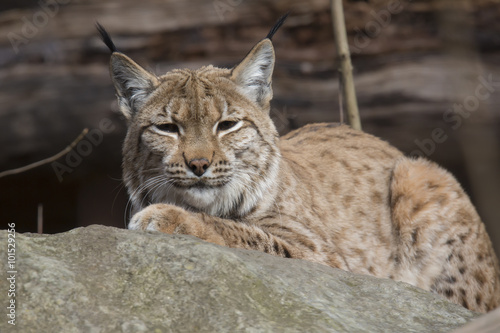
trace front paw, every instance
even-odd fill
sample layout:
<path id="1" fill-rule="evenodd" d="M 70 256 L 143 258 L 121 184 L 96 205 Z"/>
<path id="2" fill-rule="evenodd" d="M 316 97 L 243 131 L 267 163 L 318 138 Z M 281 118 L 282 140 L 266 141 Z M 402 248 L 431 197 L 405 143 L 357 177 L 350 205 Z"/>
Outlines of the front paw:
<path id="1" fill-rule="evenodd" d="M 148 206 L 133 216 L 128 226 L 129 229 L 134 230 L 144 230 L 159 231 L 167 233 L 174 233 L 176 228 L 181 222 L 187 218 L 189 213 L 183 209 L 178 207 L 166 204 L 154 204 L 149 206 Z"/>
<path id="2" fill-rule="evenodd" d="M 128 226 L 130 230 L 143 230 L 158 231 L 170 234 L 182 234 L 191 235 L 207 241 L 221 245 L 225 245 L 223 238 L 216 233 L 212 224 L 208 224 L 203 220 L 199 214 L 191 213 L 179 207 L 166 204 L 154 204 L 145 208 L 133 216 Z"/>

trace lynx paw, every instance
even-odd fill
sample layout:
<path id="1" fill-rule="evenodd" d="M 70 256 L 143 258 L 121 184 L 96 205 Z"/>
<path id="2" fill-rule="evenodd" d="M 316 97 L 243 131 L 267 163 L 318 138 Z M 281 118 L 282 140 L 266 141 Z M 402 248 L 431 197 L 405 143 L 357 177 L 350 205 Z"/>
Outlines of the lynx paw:
<path id="1" fill-rule="evenodd" d="M 162 204 L 155 204 L 147 207 L 134 215 L 129 223 L 128 228 L 132 230 L 144 230 L 159 231 L 167 233 L 175 233 L 175 228 L 182 218 L 183 213 L 188 214 L 187 212 L 180 208 L 174 206 Z"/>
<path id="2" fill-rule="evenodd" d="M 207 223 L 197 214 L 191 213 L 179 207 L 166 204 L 154 204 L 145 208 L 133 216 L 128 226 L 129 230 L 141 230 L 158 231 L 170 234 L 182 234 L 191 235 L 207 241 L 221 245 L 225 245 L 223 238 L 215 232 L 213 225 Z"/>

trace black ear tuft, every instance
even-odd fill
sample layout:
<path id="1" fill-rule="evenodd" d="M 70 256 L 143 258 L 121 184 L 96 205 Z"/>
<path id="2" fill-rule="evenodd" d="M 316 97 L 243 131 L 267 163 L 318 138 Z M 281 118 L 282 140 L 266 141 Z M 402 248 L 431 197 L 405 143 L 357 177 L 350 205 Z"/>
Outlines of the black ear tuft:
<path id="1" fill-rule="evenodd" d="M 101 36 L 102 41 L 103 41 L 110 50 L 112 53 L 117 52 L 117 49 L 108 33 L 107 32 L 102 25 L 100 25 L 97 21 L 96 23 L 96 27 Z"/>
<path id="2" fill-rule="evenodd" d="M 267 38 L 271 40 L 273 36 L 279 28 L 280 28 L 287 18 L 289 14 L 290 13 L 287 13 L 280 18 L 278 20 L 272 28 L 266 37 Z"/>

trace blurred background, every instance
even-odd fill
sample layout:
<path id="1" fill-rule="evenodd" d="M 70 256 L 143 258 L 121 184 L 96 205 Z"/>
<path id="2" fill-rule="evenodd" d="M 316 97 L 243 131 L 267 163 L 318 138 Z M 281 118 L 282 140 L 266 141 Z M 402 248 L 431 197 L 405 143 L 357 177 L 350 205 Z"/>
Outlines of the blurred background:
<path id="1" fill-rule="evenodd" d="M 338 79 L 329 0 L 141 0 L 2 0 L 0 6 L 0 171 L 16 168 L 51 156 L 65 148 L 87 127 L 90 132 L 71 153 L 50 164 L 19 174 L 0 178 L 0 228 L 7 228 L 7 223 L 15 222 L 17 232 L 37 232 L 37 217 L 43 217 L 43 233 L 55 233 L 94 223 L 125 227 L 127 196 L 121 182 L 121 146 L 126 130 L 124 119 L 118 111 L 108 70 L 109 52 L 96 35 L 95 22 L 99 21 L 109 31 L 119 49 L 156 74 L 161 74 L 174 68 L 195 68 L 209 64 L 229 68 L 241 60 L 254 44 L 264 37 L 277 18 L 289 11 L 291 16 L 274 38 L 277 58 L 273 86 L 272 116 L 281 134 L 310 122 L 339 122 Z M 363 130 L 390 142 L 410 156 L 426 156 L 447 168 L 458 178 L 472 199 L 486 224 L 498 253 L 500 241 L 500 0 L 346 0 L 344 6 Z"/>

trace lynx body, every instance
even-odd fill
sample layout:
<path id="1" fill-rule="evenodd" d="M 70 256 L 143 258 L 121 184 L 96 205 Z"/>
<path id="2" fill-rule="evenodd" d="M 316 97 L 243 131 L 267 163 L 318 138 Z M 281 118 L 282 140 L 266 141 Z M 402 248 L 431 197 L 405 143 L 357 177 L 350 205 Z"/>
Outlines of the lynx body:
<path id="1" fill-rule="evenodd" d="M 149 73 L 115 48 L 105 31 L 101 29 L 103 38 L 112 51 L 111 72 L 121 110 L 129 123 L 123 150 L 123 174 L 134 212 L 128 228 L 192 235 L 223 246 L 258 250 L 283 257 L 304 259 L 353 272 L 402 281 L 437 293 L 472 310 L 486 312 L 498 306 L 500 301 L 499 265 L 484 226 L 469 199 L 453 176 L 435 164 L 423 159 L 410 159 L 384 141 L 365 133 L 334 124 L 312 124 L 294 131 L 280 139 L 269 115 L 272 94 L 271 79 L 274 63 L 274 52 L 270 35 L 255 46 L 242 62 L 231 70 L 209 66 L 196 70 L 175 70 L 159 77 Z"/>

